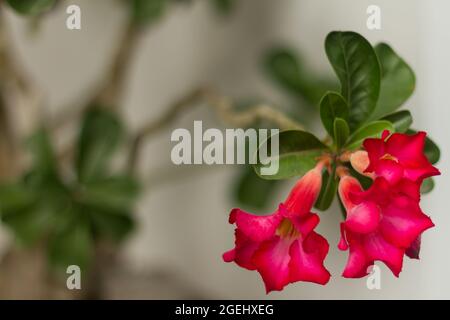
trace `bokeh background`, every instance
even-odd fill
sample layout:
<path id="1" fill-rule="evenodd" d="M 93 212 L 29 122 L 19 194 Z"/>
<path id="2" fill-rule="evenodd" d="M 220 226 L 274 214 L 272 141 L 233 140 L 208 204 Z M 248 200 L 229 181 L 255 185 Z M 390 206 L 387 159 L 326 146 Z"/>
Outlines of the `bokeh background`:
<path id="1" fill-rule="evenodd" d="M 436 180 L 435 191 L 423 197 L 423 210 L 430 215 L 437 226 L 423 235 L 421 261 L 405 259 L 404 269 L 398 280 L 381 264 L 381 290 L 367 290 L 365 279 L 350 280 L 339 277 L 348 253 L 338 251 L 340 213 L 336 205 L 322 215 L 318 231 L 327 237 L 331 249 L 325 264 L 334 276 L 326 287 L 299 282 L 267 296 L 258 274 L 222 262 L 221 254 L 233 246 L 233 227 L 227 223 L 229 209 L 237 205 L 230 189 L 241 169 L 236 166 L 174 166 L 170 160 L 170 134 L 174 128 L 192 128 L 194 120 L 204 120 L 204 126 L 223 128 L 223 124 L 210 109 L 201 106 L 182 115 L 175 124 L 146 140 L 143 154 L 139 162 L 139 172 L 146 182 L 146 191 L 140 198 L 137 208 L 138 229 L 122 247 L 120 253 L 120 268 L 112 273 L 106 286 L 109 298 L 182 298 L 187 297 L 241 299 L 333 299 L 450 298 L 450 251 L 450 216 L 448 212 L 450 181 L 446 174 L 450 168 L 449 149 L 449 129 L 450 109 L 448 105 L 450 58 L 450 2 L 443 0 L 376 0 L 238 0 L 232 14 L 226 17 L 218 17 L 205 1 L 194 1 L 189 5 L 173 6 L 160 21 L 143 34 L 129 71 L 121 111 L 129 130 L 134 130 L 159 117 L 174 100 L 200 85 L 208 84 L 235 98 L 259 97 L 282 106 L 286 98 L 267 78 L 261 70 L 261 57 L 272 46 L 282 44 L 298 49 L 312 70 L 332 75 L 323 47 L 325 37 L 331 30 L 352 30 L 361 33 L 373 43 L 381 41 L 389 43 L 415 70 L 417 81 L 416 92 L 406 105 L 413 113 L 416 128 L 425 129 L 441 147 L 442 156 L 438 166 L 442 173 Z M 9 9 L 5 13 L 13 43 L 12 51 L 21 67 L 44 89 L 48 97 L 46 109 L 50 117 L 75 104 L 82 104 L 105 71 L 128 14 L 116 0 L 70 0 L 40 21 L 38 33 L 30 36 L 28 23 Z M 65 28 L 65 7 L 70 4 L 78 4 L 82 11 L 82 30 L 70 31 Z M 372 4 L 381 6 L 382 29 L 370 31 L 366 26 L 366 8 Z M 0 245 L 6 252 L 12 238 L 3 227 L 0 231 Z M 273 196 L 274 205 L 282 200 L 289 187 L 289 182 Z M 37 115 L 31 113 L 24 115 L 32 123 Z"/>

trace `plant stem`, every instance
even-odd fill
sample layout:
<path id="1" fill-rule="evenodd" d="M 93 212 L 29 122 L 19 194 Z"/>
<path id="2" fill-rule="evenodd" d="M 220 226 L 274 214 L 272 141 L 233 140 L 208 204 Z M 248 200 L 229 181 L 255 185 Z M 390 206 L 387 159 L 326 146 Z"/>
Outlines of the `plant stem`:
<path id="1" fill-rule="evenodd" d="M 301 125 L 287 117 L 284 113 L 274 108 L 264 104 L 256 105 L 243 111 L 235 111 L 233 103 L 231 99 L 218 93 L 214 90 L 207 88 L 200 88 L 192 91 L 168 107 L 168 111 L 160 118 L 155 121 L 150 123 L 137 132 L 132 139 L 128 162 L 128 168 L 130 172 L 134 172 L 140 153 L 141 145 L 145 138 L 166 127 L 176 120 L 181 112 L 197 105 L 201 102 L 205 102 L 216 111 L 218 117 L 226 123 L 236 127 L 248 127 L 254 124 L 258 120 L 266 120 L 274 124 L 283 130 L 292 129 L 303 129 Z"/>

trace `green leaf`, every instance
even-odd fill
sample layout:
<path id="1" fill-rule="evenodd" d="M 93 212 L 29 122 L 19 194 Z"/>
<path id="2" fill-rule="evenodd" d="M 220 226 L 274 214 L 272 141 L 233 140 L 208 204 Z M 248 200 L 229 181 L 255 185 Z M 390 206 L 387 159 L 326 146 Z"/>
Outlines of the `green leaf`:
<path id="1" fill-rule="evenodd" d="M 213 4 L 216 8 L 219 13 L 224 14 L 229 14 L 232 10 L 235 4 L 235 0 L 212 0 Z"/>
<path id="2" fill-rule="evenodd" d="M 137 24 L 146 25 L 151 23 L 161 17 L 165 10 L 167 5 L 167 0 L 131 0 L 132 8 L 132 12 L 134 20 Z"/>
<path id="3" fill-rule="evenodd" d="M 46 129 L 41 128 L 29 138 L 27 142 L 27 146 L 32 154 L 32 172 L 36 175 L 45 180 L 52 179 L 57 179 L 58 175 L 57 163 L 52 145 L 50 139 L 49 135 Z"/>
<path id="4" fill-rule="evenodd" d="M 279 144 L 279 156 L 270 158 L 273 160 L 278 159 L 279 161 L 279 171 L 274 175 L 263 175 L 261 169 L 266 166 L 261 163 L 254 165 L 255 170 L 258 175 L 264 179 L 273 180 L 285 179 L 302 175 L 315 166 L 317 162 L 317 157 L 321 155 L 324 151 L 328 151 L 328 147 L 322 143 L 319 139 L 312 134 L 301 130 L 286 130 L 288 131 L 283 131 L 278 134 Z M 271 150 L 271 140 L 275 137 L 270 137 L 267 141 L 263 142 L 259 148 L 268 148 L 265 150 Z"/>
<path id="5" fill-rule="evenodd" d="M 71 206 L 70 198 L 67 190 L 60 185 L 50 182 L 46 184 L 32 186 L 36 188 L 34 189 L 27 186 L 22 186 L 20 191 L 16 186 L 16 190 L 7 192 L 11 195 L 15 193 L 15 197 L 19 197 L 20 202 L 13 205 L 9 201 L 9 205 L 2 210 L 2 221 L 12 230 L 18 241 L 25 245 L 31 245 L 43 238 L 65 221 L 66 217 L 66 212 L 70 210 Z M 19 196 L 19 193 L 28 193 L 28 195 L 23 194 Z"/>
<path id="6" fill-rule="evenodd" d="M 380 66 L 375 52 L 369 42 L 362 36 L 354 32 L 331 32 L 327 37 L 325 43 L 325 47 L 328 58 L 334 69 L 341 83 L 341 91 L 343 96 L 346 100 L 349 107 L 349 126 L 352 131 L 367 121 L 375 108 L 378 99 L 380 88 Z"/>
<path id="7" fill-rule="evenodd" d="M 424 152 L 431 164 L 435 164 L 440 160 L 440 156 L 441 154 L 440 149 L 434 141 L 427 135 L 425 141 Z M 412 129 L 408 129 L 406 133 L 407 134 L 412 135 L 417 133 L 419 131 Z"/>
<path id="8" fill-rule="evenodd" d="M 14 184 L 2 185 L 0 187 L 0 215 L 11 214 L 28 210 L 35 204 L 36 200 L 35 194 L 26 188 L 24 185 L 18 183 Z"/>
<path id="9" fill-rule="evenodd" d="M 56 0 L 7 0 L 7 3 L 15 10 L 20 14 L 29 15 L 37 15 L 52 8 L 56 2 Z"/>
<path id="10" fill-rule="evenodd" d="M 370 119 L 378 119 L 385 115 L 393 112 L 409 99 L 409 97 L 413 94 L 415 87 L 415 74 L 409 65 L 399 56 L 398 56 L 390 46 L 384 43 L 380 43 L 375 48 L 376 53 L 380 61 L 382 78 L 381 79 L 380 96 L 375 110 Z"/>
<path id="11" fill-rule="evenodd" d="M 441 157 L 441 151 L 437 145 L 431 138 L 427 136 L 425 140 L 425 147 L 424 151 L 429 161 L 433 164 L 437 163 Z"/>
<path id="12" fill-rule="evenodd" d="M 259 177 L 255 172 L 251 166 L 246 166 L 241 172 L 236 184 L 234 186 L 234 195 L 237 201 L 245 208 L 249 210 L 256 210 L 256 211 L 265 209 L 271 201 L 271 197 L 276 190 L 276 188 L 279 184 L 277 180 L 266 180 Z"/>
<path id="13" fill-rule="evenodd" d="M 392 124 L 388 121 L 384 120 L 378 120 L 380 121 L 375 121 L 368 124 L 362 127 L 353 133 L 346 147 L 349 149 L 354 149 L 359 148 L 364 140 L 368 138 L 372 138 L 380 136 L 384 130 L 389 130 L 390 132 L 394 132 L 394 128 Z"/>
<path id="14" fill-rule="evenodd" d="M 329 92 L 325 94 L 320 102 L 320 116 L 324 127 L 330 136 L 334 138 L 334 122 L 337 117 L 341 118 L 348 121 L 348 116 L 349 112 L 347 104 L 344 99 L 340 94 L 333 92 Z"/>
<path id="15" fill-rule="evenodd" d="M 335 118 L 334 123 L 334 134 L 336 146 L 339 151 L 346 143 L 349 137 L 350 131 L 349 127 L 347 123 L 344 119 L 340 118 Z"/>
<path id="16" fill-rule="evenodd" d="M 104 177 L 106 175 L 111 158 L 123 136 L 123 129 L 119 121 L 114 114 L 100 109 L 89 109 L 84 117 L 82 127 L 78 143 L 78 151 L 76 161 L 76 165 L 79 181 L 84 183 L 90 181 Z"/>
<path id="17" fill-rule="evenodd" d="M 84 268 L 88 266 L 92 257 L 94 245 L 91 233 L 89 226 L 85 220 L 78 217 L 78 219 L 73 221 L 70 225 L 53 236 L 50 240 L 48 253 L 50 262 L 54 267 L 58 267 L 65 270 L 69 265 L 78 265 L 85 272 Z"/>
<path id="18" fill-rule="evenodd" d="M 338 186 L 338 182 L 335 176 L 335 170 L 334 168 L 331 176 L 326 170 L 322 176 L 322 186 L 321 191 L 315 205 L 316 208 L 323 211 L 327 210 L 331 205 L 334 199 Z"/>
<path id="19" fill-rule="evenodd" d="M 283 88 L 289 93 L 296 97 L 300 98 L 312 105 L 317 105 L 325 92 L 335 87 L 334 84 L 327 80 L 318 78 L 317 76 L 306 70 L 297 53 L 293 50 L 286 48 L 274 48 L 268 52 L 264 60 L 265 69 L 272 80 Z"/>
<path id="20" fill-rule="evenodd" d="M 380 120 L 385 120 L 391 122 L 394 127 L 395 131 L 396 132 L 403 133 L 407 131 L 411 125 L 413 121 L 412 116 L 410 112 L 406 110 L 402 110 L 402 111 L 395 112 L 384 117 Z"/>
<path id="21" fill-rule="evenodd" d="M 127 211 L 132 207 L 139 193 L 139 186 L 137 181 L 133 178 L 129 176 L 113 176 L 94 181 L 89 182 L 80 187 L 79 193 L 77 199 L 78 202 L 84 205 L 92 208 L 110 211 Z"/>
<path id="22" fill-rule="evenodd" d="M 432 139 L 427 136 L 425 142 L 424 152 L 428 159 L 432 164 L 436 164 L 439 161 L 441 152 L 440 151 L 439 147 L 437 145 Z"/>
<path id="23" fill-rule="evenodd" d="M 420 188 L 420 193 L 425 194 L 426 194 L 432 191 L 433 190 L 435 185 L 434 180 L 434 179 L 430 177 L 425 179 L 424 180 Z"/>
<path id="24" fill-rule="evenodd" d="M 101 238 L 108 238 L 116 242 L 120 242 L 134 230 L 135 226 L 135 222 L 133 218 L 129 212 L 124 212 L 102 211 L 95 210 L 90 212 L 90 219 L 91 219 L 95 235 Z"/>
<path id="25" fill-rule="evenodd" d="M 49 226 L 52 226 L 55 216 L 55 212 L 48 206 L 41 205 L 34 208 L 29 208 L 28 210 L 11 213 L 2 215 L 2 222 L 12 230 L 18 242 L 23 245 L 28 246 L 32 245 L 37 241 L 43 238 L 49 230 Z"/>

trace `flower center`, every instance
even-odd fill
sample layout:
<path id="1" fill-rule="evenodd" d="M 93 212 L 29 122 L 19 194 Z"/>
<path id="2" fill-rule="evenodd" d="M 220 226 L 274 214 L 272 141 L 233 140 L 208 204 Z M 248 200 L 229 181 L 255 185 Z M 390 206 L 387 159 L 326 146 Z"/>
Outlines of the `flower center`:
<path id="1" fill-rule="evenodd" d="M 388 153 L 387 153 L 380 158 L 382 160 L 391 160 L 397 162 L 398 162 L 398 159 L 392 155 Z"/>
<path id="2" fill-rule="evenodd" d="M 280 224 L 277 229 L 277 233 L 280 237 L 285 238 L 296 238 L 300 235 L 299 231 L 298 231 L 290 220 L 285 218 Z"/>

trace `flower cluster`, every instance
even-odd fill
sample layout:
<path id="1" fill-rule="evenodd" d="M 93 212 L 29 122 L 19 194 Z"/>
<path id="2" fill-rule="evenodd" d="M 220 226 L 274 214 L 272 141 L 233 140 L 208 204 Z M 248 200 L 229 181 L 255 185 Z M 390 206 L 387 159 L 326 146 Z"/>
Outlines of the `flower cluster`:
<path id="1" fill-rule="evenodd" d="M 384 262 L 397 277 L 401 271 L 404 255 L 417 259 L 421 233 L 434 226 L 430 218 L 421 211 L 420 204 L 420 188 L 425 178 L 440 174 L 438 170 L 430 163 L 424 153 L 425 132 L 410 135 L 385 131 L 380 138 L 370 138 L 363 141 L 364 151 L 356 151 L 349 158 L 351 165 L 354 169 L 372 180 L 370 187 L 365 191 L 357 179 L 349 174 L 348 168 L 342 165 L 336 169 L 339 179 L 338 193 L 346 212 L 346 218 L 341 224 L 341 239 L 338 245 L 339 250 L 349 250 L 349 257 L 343 272 L 345 278 L 359 278 L 367 275 L 368 269 L 376 260 Z M 324 260 L 328 252 L 329 246 L 326 239 L 314 231 L 319 222 L 319 217 L 311 211 L 321 190 L 323 170 L 330 170 L 327 161 L 322 160 L 311 170 L 298 181 L 287 198 L 272 215 L 258 216 L 247 213 L 239 209 L 232 209 L 229 222 L 236 225 L 235 238 L 235 248 L 225 253 L 222 258 L 227 262 L 235 262 L 241 267 L 260 272 L 268 292 L 275 290 L 282 290 L 285 285 L 299 281 L 307 281 L 325 285 L 329 280 L 330 274 L 324 266 Z"/>

